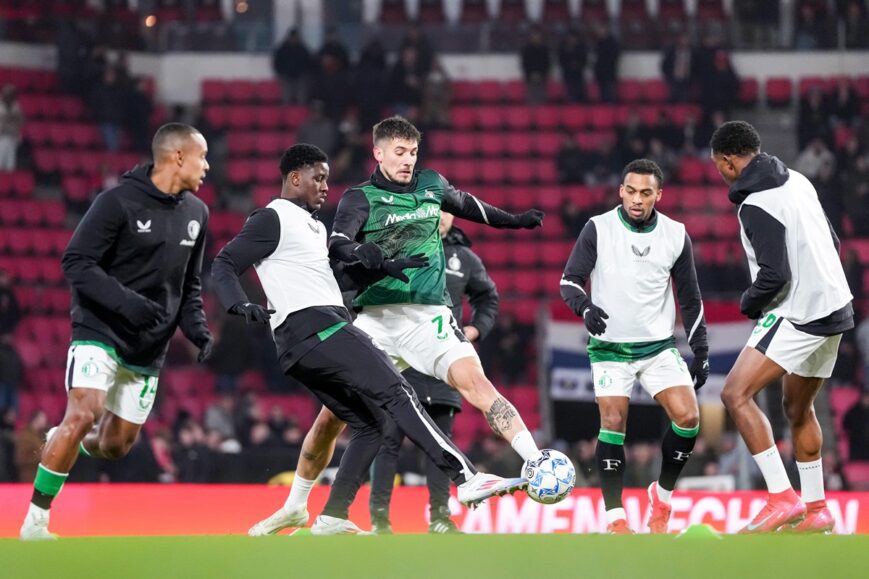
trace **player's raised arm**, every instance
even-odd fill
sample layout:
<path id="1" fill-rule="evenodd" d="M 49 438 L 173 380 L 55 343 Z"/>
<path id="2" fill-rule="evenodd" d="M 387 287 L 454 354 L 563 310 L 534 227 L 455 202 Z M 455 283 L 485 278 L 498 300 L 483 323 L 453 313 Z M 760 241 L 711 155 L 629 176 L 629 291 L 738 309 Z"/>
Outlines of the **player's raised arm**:
<path id="1" fill-rule="evenodd" d="M 201 278 L 201 272 L 204 255 L 204 248 L 207 228 L 208 214 L 206 209 L 205 216 L 198 235 L 186 270 L 181 299 L 180 309 L 179 327 L 184 335 L 201 350 L 197 361 L 202 362 L 210 356 L 213 341 L 213 337 L 208 327 L 201 292 L 202 287 Z"/>
<path id="2" fill-rule="evenodd" d="M 77 227 L 63 255 L 61 263 L 66 279 L 72 288 L 91 301 L 113 312 L 121 315 L 137 328 L 147 328 L 159 323 L 166 314 L 158 304 L 125 286 L 116 278 L 109 275 L 100 264 L 104 256 L 115 244 L 122 229 L 126 223 L 126 217 L 115 195 L 103 193 L 97 197 Z"/>
<path id="3" fill-rule="evenodd" d="M 693 247 L 689 236 L 686 231 L 683 249 L 673 266 L 671 273 L 676 287 L 677 295 L 687 339 L 694 356 L 690 369 L 695 388 L 698 389 L 704 385 L 709 373 L 708 354 L 709 350 L 706 325 L 702 300 L 693 257 Z"/>
<path id="4" fill-rule="evenodd" d="M 380 247 L 373 243 L 358 243 L 356 239 L 363 225 L 367 221 L 369 213 L 369 203 L 363 191 L 359 189 L 350 189 L 342 197 L 338 205 L 333 225 L 333 230 L 329 240 L 329 248 L 330 258 L 346 263 L 360 262 L 368 269 L 378 269 L 383 262 L 384 256 Z"/>
<path id="5" fill-rule="evenodd" d="M 239 277 L 254 264 L 270 255 L 277 249 L 280 238 L 280 221 L 276 212 L 269 208 L 255 210 L 246 221 L 240 233 L 223 248 L 216 257 L 212 266 L 212 274 L 214 289 L 226 311 L 244 316 L 250 322 L 264 323 L 269 317 L 269 311 L 256 304 L 251 304 L 247 295 L 240 284 Z"/>
<path id="6" fill-rule="evenodd" d="M 493 206 L 464 191 L 459 190 L 454 187 L 442 177 L 445 189 L 442 205 L 442 209 L 459 217 L 498 228 L 525 229 L 533 229 L 541 226 L 545 212 L 538 209 L 531 209 L 520 214 L 513 214 Z"/>
<path id="7" fill-rule="evenodd" d="M 755 281 L 741 296 L 740 310 L 743 314 L 752 319 L 757 319 L 791 280 L 791 271 L 789 263 L 785 227 L 782 223 L 758 206 L 743 204 L 739 211 L 739 218 L 748 239 L 755 253 L 757 264 L 759 269 Z"/>

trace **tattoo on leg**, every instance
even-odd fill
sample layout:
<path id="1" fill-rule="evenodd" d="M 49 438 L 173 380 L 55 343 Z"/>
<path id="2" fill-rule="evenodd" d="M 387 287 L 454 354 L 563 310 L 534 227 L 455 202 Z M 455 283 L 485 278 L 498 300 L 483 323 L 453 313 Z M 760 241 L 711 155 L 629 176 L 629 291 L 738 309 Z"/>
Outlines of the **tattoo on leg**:
<path id="1" fill-rule="evenodd" d="M 307 460 L 312 462 L 316 461 L 319 457 L 319 455 L 308 451 L 303 450 L 302 453 L 303 458 Z"/>
<path id="2" fill-rule="evenodd" d="M 512 421 L 517 415 L 515 408 L 504 397 L 499 397 L 485 414 L 488 423 L 493 431 L 500 436 L 511 427 Z"/>

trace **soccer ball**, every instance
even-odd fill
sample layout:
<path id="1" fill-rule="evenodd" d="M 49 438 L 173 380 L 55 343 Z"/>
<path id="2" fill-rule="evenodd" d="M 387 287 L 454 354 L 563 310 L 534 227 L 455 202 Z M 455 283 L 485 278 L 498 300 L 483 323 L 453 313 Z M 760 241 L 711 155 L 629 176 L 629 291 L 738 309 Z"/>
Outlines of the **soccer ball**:
<path id="1" fill-rule="evenodd" d="M 574 466 L 566 455 L 556 450 L 544 449 L 526 461 L 523 467 L 523 476 L 528 482 L 527 493 L 532 500 L 544 504 L 553 504 L 559 502 L 568 496 L 574 487 L 576 478 Z"/>

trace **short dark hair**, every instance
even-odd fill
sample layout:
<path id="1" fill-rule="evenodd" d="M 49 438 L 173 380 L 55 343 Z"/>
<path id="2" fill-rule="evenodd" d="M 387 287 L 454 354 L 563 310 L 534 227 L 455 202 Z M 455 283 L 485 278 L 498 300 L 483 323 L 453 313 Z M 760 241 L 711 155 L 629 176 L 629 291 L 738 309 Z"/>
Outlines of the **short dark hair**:
<path id="1" fill-rule="evenodd" d="M 738 120 L 725 122 L 715 130 L 710 140 L 710 146 L 713 153 L 728 155 L 746 156 L 760 152 L 761 142 L 759 134 L 753 126 L 745 121 Z"/>
<path id="2" fill-rule="evenodd" d="M 391 139 L 395 138 L 413 141 L 420 142 L 422 138 L 422 134 L 410 121 L 399 115 L 395 115 L 381 121 L 374 125 L 373 130 L 373 142 L 376 143 L 383 139 Z"/>
<path id="3" fill-rule="evenodd" d="M 177 122 L 170 122 L 163 125 L 156 131 L 152 140 L 152 154 L 155 160 L 159 157 L 161 152 L 172 139 L 200 134 L 200 131 L 193 126 Z"/>
<path id="4" fill-rule="evenodd" d="M 637 159 L 628 163 L 623 169 L 621 178 L 623 182 L 628 173 L 652 175 L 656 178 L 659 188 L 663 188 L 663 173 L 659 166 L 654 161 L 647 159 Z"/>
<path id="5" fill-rule="evenodd" d="M 324 151 L 314 145 L 303 143 L 290 146 L 282 155 L 280 161 L 280 168 L 281 174 L 284 178 L 291 172 L 319 162 L 328 162 L 328 157 Z"/>

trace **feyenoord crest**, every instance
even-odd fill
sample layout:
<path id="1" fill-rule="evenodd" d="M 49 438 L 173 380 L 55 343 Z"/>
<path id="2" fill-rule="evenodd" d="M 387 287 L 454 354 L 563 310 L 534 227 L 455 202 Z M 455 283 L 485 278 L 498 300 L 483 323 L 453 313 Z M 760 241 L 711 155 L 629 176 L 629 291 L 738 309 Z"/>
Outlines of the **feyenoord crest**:
<path id="1" fill-rule="evenodd" d="M 196 240 L 198 236 L 200 231 L 200 227 L 201 227 L 199 222 L 195 220 L 190 220 L 187 226 L 188 237 L 192 240 Z"/>
<path id="2" fill-rule="evenodd" d="M 449 259 L 447 264 L 450 269 L 456 271 L 460 270 L 462 265 L 461 260 L 454 253 Z"/>
<path id="3" fill-rule="evenodd" d="M 96 363 L 91 361 L 83 363 L 81 370 L 82 375 L 89 377 L 95 376 L 98 372 L 98 367 Z"/>

